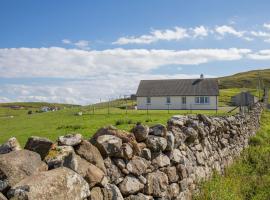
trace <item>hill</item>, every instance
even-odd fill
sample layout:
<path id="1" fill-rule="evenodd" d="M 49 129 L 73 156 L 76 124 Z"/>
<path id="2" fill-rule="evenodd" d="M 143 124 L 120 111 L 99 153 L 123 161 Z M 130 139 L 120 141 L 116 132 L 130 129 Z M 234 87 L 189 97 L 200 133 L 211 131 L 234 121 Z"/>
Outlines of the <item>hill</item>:
<path id="1" fill-rule="evenodd" d="M 220 77 L 219 80 L 219 85 L 220 89 L 237 88 L 257 88 L 258 82 L 258 77 L 260 76 L 264 86 L 270 88 L 270 69 L 266 69 L 262 70 L 256 70 L 239 73 L 230 76 Z"/>

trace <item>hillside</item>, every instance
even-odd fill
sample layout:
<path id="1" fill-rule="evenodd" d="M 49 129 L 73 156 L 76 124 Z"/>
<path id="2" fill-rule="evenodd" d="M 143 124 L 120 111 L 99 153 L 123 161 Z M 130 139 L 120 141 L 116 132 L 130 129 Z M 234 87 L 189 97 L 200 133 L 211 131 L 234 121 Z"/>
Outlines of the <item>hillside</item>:
<path id="1" fill-rule="evenodd" d="M 270 69 L 265 69 L 263 70 L 256 70 L 239 73 L 229 76 L 219 78 L 219 85 L 220 89 L 237 88 L 257 88 L 258 82 L 258 73 L 263 81 L 264 86 L 270 88 Z"/>

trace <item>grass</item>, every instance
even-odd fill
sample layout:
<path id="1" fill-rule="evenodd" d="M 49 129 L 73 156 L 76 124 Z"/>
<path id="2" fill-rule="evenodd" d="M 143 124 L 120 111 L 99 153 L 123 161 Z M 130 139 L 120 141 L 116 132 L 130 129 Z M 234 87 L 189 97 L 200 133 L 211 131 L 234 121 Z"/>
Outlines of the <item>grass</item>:
<path id="1" fill-rule="evenodd" d="M 127 115 L 125 110 L 118 108 L 110 108 L 110 115 L 107 109 L 97 109 L 93 115 L 92 110 L 84 107 L 80 108 L 72 108 L 60 110 L 61 111 L 42 113 L 35 113 L 31 115 L 27 115 L 28 109 L 14 110 L 8 108 L 0 107 L 0 132 L 0 144 L 4 142 L 10 137 L 15 136 L 23 146 L 30 136 L 39 136 L 48 138 L 54 140 L 59 136 L 72 132 L 80 132 L 84 137 L 89 138 L 101 127 L 109 125 L 113 125 L 120 129 L 126 130 L 130 130 L 137 122 L 141 122 L 145 124 L 152 125 L 159 123 L 166 124 L 167 120 L 173 115 L 178 114 L 184 114 L 191 113 L 188 111 L 170 111 L 170 113 L 164 110 L 157 110 L 149 111 L 148 116 L 146 111 L 132 110 L 127 110 Z M 215 111 L 192 111 L 192 113 L 203 113 L 211 115 L 215 115 Z M 84 112 L 82 116 L 77 116 L 76 113 L 80 111 Z M 225 111 L 219 111 L 218 115 L 226 114 Z M 13 115 L 13 118 L 7 117 Z"/>
<path id="2" fill-rule="evenodd" d="M 231 167 L 227 169 L 224 176 L 219 175 L 215 173 L 212 179 L 202 184 L 200 194 L 193 199 L 200 200 L 270 200 L 270 111 L 265 111 L 262 116 L 261 123 L 261 127 L 257 134 L 251 138 L 249 142 L 250 144 L 249 148 L 243 151 L 240 157 Z"/>

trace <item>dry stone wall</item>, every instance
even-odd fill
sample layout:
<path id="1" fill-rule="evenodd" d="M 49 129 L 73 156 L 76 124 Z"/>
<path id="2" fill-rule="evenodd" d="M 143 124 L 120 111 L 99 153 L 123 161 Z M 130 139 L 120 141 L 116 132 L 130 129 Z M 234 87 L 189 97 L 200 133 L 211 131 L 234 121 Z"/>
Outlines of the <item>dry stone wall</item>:
<path id="1" fill-rule="evenodd" d="M 264 107 L 258 102 L 249 114 L 245 115 L 238 114 L 230 116 L 210 117 L 205 115 L 173 116 L 168 122 L 167 126 L 159 124 L 149 127 L 139 123 L 129 132 L 118 130 L 113 127 L 102 128 L 89 140 L 84 139 L 80 134 L 71 134 L 59 137 L 57 142 L 53 142 L 45 138 L 30 137 L 23 150 L 15 138 L 11 138 L 7 143 L 0 146 L 0 200 L 10 199 L 15 200 L 87 200 L 150 200 L 154 199 L 167 200 L 188 200 L 197 189 L 198 183 L 211 177 L 213 170 L 223 174 L 225 168 L 232 163 L 235 157 L 239 156 L 242 150 L 247 147 L 249 137 L 255 134 L 259 127 L 261 113 Z"/>

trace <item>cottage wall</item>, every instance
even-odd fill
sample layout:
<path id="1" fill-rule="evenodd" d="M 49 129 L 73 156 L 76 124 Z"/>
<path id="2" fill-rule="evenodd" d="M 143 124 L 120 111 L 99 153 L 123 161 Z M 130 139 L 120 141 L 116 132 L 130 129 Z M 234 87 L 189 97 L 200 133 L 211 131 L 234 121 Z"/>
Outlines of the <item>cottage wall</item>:
<path id="1" fill-rule="evenodd" d="M 218 96 L 209 96 L 209 104 L 196 104 L 195 101 L 195 96 L 186 96 L 186 104 L 182 104 L 182 96 L 171 96 L 171 103 L 169 104 L 166 103 L 166 99 L 167 97 L 163 96 L 165 97 L 151 97 L 151 103 L 147 105 L 147 97 L 137 97 L 137 109 L 142 110 L 147 110 L 145 109 L 154 110 L 164 110 L 168 109 L 177 110 L 184 110 L 188 109 L 197 110 L 213 110 L 217 109 Z"/>

